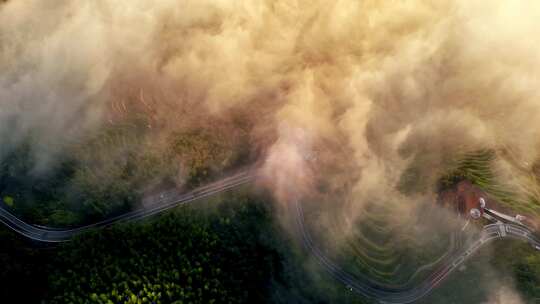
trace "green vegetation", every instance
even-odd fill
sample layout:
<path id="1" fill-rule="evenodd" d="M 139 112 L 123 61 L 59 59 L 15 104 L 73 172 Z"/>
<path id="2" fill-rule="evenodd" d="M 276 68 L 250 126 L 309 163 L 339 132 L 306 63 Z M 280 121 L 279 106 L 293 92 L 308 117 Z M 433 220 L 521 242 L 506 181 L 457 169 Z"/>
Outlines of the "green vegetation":
<path id="1" fill-rule="evenodd" d="M 169 213 L 141 222 L 117 225 L 85 234 L 62 246 L 42 246 L 22 239 L 4 227 L 0 228 L 0 261 L 4 267 L 0 273 L 0 292 L 8 303 L 312 303 L 367 303 L 330 277 L 308 254 L 295 245 L 275 220 L 272 202 L 267 197 L 248 195 L 236 192 Z M 4 205 L 33 223 L 55 226 L 70 226 L 96 221 L 128 210 L 140 201 L 143 193 L 174 186 L 186 189 L 197 186 L 240 164 L 245 157 L 242 138 L 229 138 L 216 130 L 206 129 L 178 131 L 156 141 L 140 121 L 128 124 L 110 126 L 66 147 L 62 160 L 48 164 L 45 171 L 31 149 L 31 140 L 24 142 L 8 153 L 0 163 L 0 197 Z M 433 263 L 446 251 L 450 237 L 449 230 L 432 230 L 442 219 L 429 207 L 408 225 L 394 221 L 400 206 L 389 203 L 365 204 L 361 221 L 353 224 L 353 230 L 343 226 L 342 215 L 306 207 L 306 221 L 314 223 L 312 234 L 320 249 L 337 248 L 331 258 L 352 273 L 367 274 L 378 281 L 393 284 L 405 284 L 422 264 Z M 496 180 L 492 165 L 496 155 L 491 151 L 478 151 L 459 158 L 437 184 L 440 191 L 467 179 L 509 205 L 525 207 L 527 202 L 516 201 L 514 194 Z M 540 297 L 540 258 L 522 244 L 502 247 L 501 254 L 487 260 L 494 265 L 506 265 L 507 272 L 512 273 L 517 287 L 529 299 Z M 423 192 L 423 188 L 409 188 L 421 172 L 411 166 L 400 184 L 404 193 Z M 432 269 L 425 266 L 424 271 L 413 277 L 414 281 L 423 279 Z M 464 288 L 476 277 L 468 273 L 465 282 L 454 283 Z M 325 219 L 329 230 L 322 233 L 319 219 Z M 485 300 L 485 295 L 478 293 L 474 299 Z M 328 236 L 345 236 L 346 239 L 324 238 Z M 448 299 L 448 291 L 443 288 L 440 293 Z M 426 184 L 423 178 L 418 184 Z"/>
<path id="2" fill-rule="evenodd" d="M 466 180 L 470 181 L 472 183 L 481 187 L 489 187 L 494 184 L 494 176 L 491 167 L 491 162 L 494 160 L 495 156 L 494 152 L 490 150 L 480 150 L 463 155 L 456 160 L 446 174 L 443 175 L 439 180 L 438 187 L 439 191 L 452 187 L 461 181 Z"/>
<path id="3" fill-rule="evenodd" d="M 530 253 L 526 255 L 525 259 L 518 261 L 514 264 L 514 269 L 517 279 L 518 288 L 528 297 L 534 299 L 538 299 L 540 292 L 540 257 L 536 252 L 533 254 Z"/>
<path id="4" fill-rule="evenodd" d="M 171 167 L 162 156 L 158 147 L 153 147 L 148 144 L 145 137 L 139 135 L 139 125 L 119 125 L 112 128 L 108 128 L 90 137 L 85 141 L 72 147 L 69 154 L 74 158 L 71 168 L 73 173 L 69 178 L 63 201 L 76 202 L 74 212 L 84 213 L 86 220 L 93 221 L 128 209 L 141 199 L 141 191 L 150 185 L 160 183 L 165 178 L 172 174 Z"/>
<path id="5" fill-rule="evenodd" d="M 64 209 L 64 200 L 60 193 L 73 172 L 70 159 L 64 162 L 55 166 L 53 170 L 39 174 L 36 170 L 38 166 L 36 159 L 33 157 L 29 142 L 20 145 L 5 156 L 0 162 L 0 197 L 4 198 L 9 197 L 13 199 L 13 211 L 22 215 L 32 221 L 38 223 L 44 223 L 44 215 L 48 214 L 51 210 L 60 209 Z"/>
<path id="6" fill-rule="evenodd" d="M 463 180 L 469 181 L 482 189 L 487 193 L 509 208 L 525 214 L 535 215 L 540 215 L 540 204 L 535 196 L 529 196 L 524 198 L 517 193 L 518 191 L 511 186 L 497 178 L 493 164 L 497 156 L 493 150 L 481 150 L 470 152 L 460 156 L 454 161 L 447 172 L 438 180 L 438 191 L 443 190 L 451 187 Z"/>
<path id="7" fill-rule="evenodd" d="M 228 138 L 224 133 L 208 129 L 173 133 L 162 142 L 157 142 L 145 128 L 145 122 L 135 120 L 129 123 L 112 125 L 89 135 L 80 141 L 66 146 L 60 159 L 44 164 L 36 157 L 36 151 L 32 150 L 32 138 L 28 139 L 11 150 L 0 162 L 0 198 L 19 215 L 34 223 L 51 226 L 64 226 L 79 225 L 92 222 L 124 212 L 140 201 L 144 192 L 176 186 L 193 187 L 212 178 L 239 163 L 239 155 L 235 145 L 243 139 Z"/>
<path id="8" fill-rule="evenodd" d="M 367 275 L 375 281 L 383 284 L 396 285 L 419 282 L 437 266 L 434 262 L 438 259 L 447 251 L 450 244 L 452 230 L 450 225 L 441 225 L 442 221 L 448 222 L 446 215 L 433 205 L 424 204 L 421 214 L 409 221 L 395 221 L 400 217 L 399 210 L 399 202 L 393 202 L 365 204 L 359 212 L 362 216 L 349 227 L 343 222 L 344 215 L 335 208 L 335 199 L 332 195 L 328 195 L 328 201 L 324 203 L 319 202 L 311 206 L 304 204 L 306 221 L 317 246 L 324 250 L 340 265 L 352 274 Z M 330 206 L 334 210 L 321 210 L 321 206 Z M 430 263 L 432 267 L 421 267 Z M 420 268 L 424 271 L 417 272 Z"/>
<path id="9" fill-rule="evenodd" d="M 80 237 L 61 248 L 52 266 L 53 271 L 50 277 L 50 303 L 74 302 L 79 303 L 240 303 L 252 302 L 263 303 L 269 296 L 268 284 L 273 280 L 280 280 L 281 266 L 280 254 L 275 249 L 280 235 L 273 235 L 272 219 L 264 206 L 243 198 L 234 209 L 231 205 L 222 206 L 218 215 L 208 216 L 200 211 L 185 209 L 161 217 L 153 221 L 140 224 L 120 225 L 105 231 L 98 231 Z"/>
<path id="10" fill-rule="evenodd" d="M 527 200 L 520 199 L 518 195 L 508 186 L 496 179 L 493 168 L 493 164 L 496 156 L 493 150 L 483 150 L 465 154 L 454 163 L 454 167 L 439 180 L 439 191 L 452 187 L 462 180 L 467 180 L 481 188 L 500 202 L 506 206 L 520 212 L 533 216 L 538 215 L 539 203 L 532 197 Z M 496 242 L 495 247 L 496 255 L 487 257 L 491 263 L 495 268 L 507 273 L 511 273 L 517 287 L 527 299 L 533 303 L 540 298 L 540 257 L 537 252 L 530 248 L 528 244 L 521 242 L 505 240 L 504 242 Z"/>
<path id="11" fill-rule="evenodd" d="M 421 281 L 437 266 L 436 262 L 448 249 L 452 233 L 459 230 L 462 226 L 454 227 L 445 214 L 439 214 L 439 208 L 434 204 L 421 205 L 414 217 L 406 221 L 398 222 L 401 202 L 367 203 L 362 206 L 360 220 L 352 224 L 353 229 L 343 223 L 344 215 L 334 210 L 325 210 L 320 207 L 327 205 L 334 209 L 337 203 L 333 196 L 329 195 L 329 203 L 305 207 L 306 220 L 310 225 L 315 242 L 323 249 L 336 249 L 328 251 L 339 264 L 353 274 L 365 274 L 379 282 L 389 284 L 402 284 L 412 279 L 412 283 Z M 524 211 L 534 215 L 535 206 L 539 205 L 534 201 L 524 201 L 519 198 L 510 186 L 501 182 L 494 171 L 496 156 L 495 152 L 490 150 L 483 150 L 463 154 L 450 163 L 449 168 L 438 181 L 436 191 L 442 191 L 453 187 L 461 181 L 467 180 L 480 187 L 508 207 Z M 489 268 L 495 264 L 497 269 L 506 264 L 505 271 L 511 275 L 519 289 L 531 299 L 539 298 L 540 268 L 536 267 L 539 255 L 526 244 L 517 242 L 511 246 L 504 247 L 505 241 L 496 244 L 497 256 L 485 256 Z M 401 193 L 413 195 L 426 192 L 427 178 L 414 162 L 405 172 L 398 186 Z M 485 294 L 478 290 L 474 303 L 485 301 Z M 452 283 L 461 290 L 471 283 Z M 446 294 L 441 299 L 461 298 Z M 425 271 L 416 273 L 421 268 Z M 500 248 L 505 247 L 504 253 Z M 424 265 L 432 266 L 419 268 Z"/>
<path id="12" fill-rule="evenodd" d="M 519 303 L 537 304 L 540 297 L 540 268 L 538 264 L 538 253 L 531 249 L 529 245 L 517 240 L 506 239 L 493 242 L 491 246 L 482 248 L 458 271 L 449 276 L 448 280 L 427 297 L 419 302 L 424 304 L 441 303 L 514 303 L 514 302 L 495 301 L 491 298 L 497 295 L 501 290 L 503 286 L 519 295 L 523 301 Z"/>
<path id="13" fill-rule="evenodd" d="M 110 228 L 90 232 L 58 247 L 41 247 L 27 243 L 8 230 L 0 228 L 0 261 L 3 267 L 0 273 L 0 292 L 7 303 L 313 303 L 322 302 L 367 303 L 323 272 L 306 271 L 307 253 L 298 249 L 276 221 L 271 202 L 260 196 L 246 196 L 240 193 L 231 193 L 222 198 L 217 198 L 159 216 L 142 222 L 116 225 Z M 314 265 L 307 265 L 308 269 L 313 269 Z"/>
<path id="14" fill-rule="evenodd" d="M 3 199 L 3 201 L 7 206 L 12 207 L 14 206 L 14 201 L 13 197 L 9 196 L 4 196 Z"/>
<path id="15" fill-rule="evenodd" d="M 492 265 L 501 271 L 507 273 L 510 281 L 515 287 L 522 297 L 528 303 L 537 303 L 540 298 L 540 257 L 537 251 L 532 249 L 529 244 L 519 241 L 507 240 L 503 242 L 498 242 L 495 246 L 496 255 L 492 260 Z"/>
<path id="16" fill-rule="evenodd" d="M 228 167 L 235 161 L 235 157 L 233 143 L 215 132 L 204 130 L 191 131 L 184 133 L 176 133 L 171 136 L 171 154 L 175 156 L 186 172 L 188 184 L 197 185 L 206 180 L 212 175 L 221 172 Z"/>
<path id="17" fill-rule="evenodd" d="M 361 299 L 347 292 L 346 288 L 323 273 L 306 272 L 304 267 L 307 255 L 287 239 L 287 235 L 275 221 L 273 203 L 260 196 L 247 196 L 236 193 L 226 196 L 223 203 L 218 197 L 210 203 L 196 202 L 201 208 L 182 208 L 175 212 L 141 222 L 117 225 L 83 235 L 64 245 L 52 246 L 35 243 L 17 235 L 4 226 L 0 226 L 0 293 L 6 303 L 228 303 L 262 302 L 283 303 L 332 302 L 362 303 Z M 231 138 L 222 132 L 209 129 L 178 131 L 156 141 L 146 128 L 143 120 L 130 123 L 111 125 L 63 148 L 61 157 L 43 163 L 34 150 L 31 137 L 12 148 L 0 162 L 0 197 L 4 205 L 29 222 L 49 226 L 75 226 L 96 221 L 128 210 L 138 203 L 143 193 L 176 186 L 188 189 L 224 174 L 230 168 L 237 167 L 249 160 L 242 135 Z"/>

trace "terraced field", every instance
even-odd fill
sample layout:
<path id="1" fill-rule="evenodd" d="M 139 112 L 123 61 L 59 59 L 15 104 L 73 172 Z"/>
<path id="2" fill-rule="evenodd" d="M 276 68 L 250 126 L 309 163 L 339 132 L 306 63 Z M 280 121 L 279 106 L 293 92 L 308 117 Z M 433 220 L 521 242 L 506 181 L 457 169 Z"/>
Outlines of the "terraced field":
<path id="1" fill-rule="evenodd" d="M 459 233 L 465 222 L 459 220 L 445 210 L 441 210 L 434 201 L 427 201 L 416 206 L 416 212 L 406 220 L 400 220 L 403 202 L 375 202 L 362 207 L 358 220 L 351 222 L 343 211 L 347 209 L 335 208 L 355 202 L 336 202 L 334 196 L 328 195 L 324 202 L 305 203 L 305 218 L 314 239 L 323 252 L 353 275 L 367 278 L 376 283 L 389 286 L 409 286 L 421 281 L 434 270 L 445 257 L 464 244 L 466 236 Z M 437 186 L 440 190 L 450 187 L 462 180 L 468 180 L 480 187 L 507 207 L 525 214 L 539 214 L 539 206 L 533 191 L 525 194 L 515 184 L 505 183 L 499 179 L 498 165 L 494 163 L 500 155 L 491 150 L 482 150 L 461 155 L 449 165 L 447 172 L 440 179 Z M 477 229 L 469 225 L 469 229 Z"/>
<path id="2" fill-rule="evenodd" d="M 434 267 L 457 245 L 459 241 L 454 234 L 455 229 L 450 229 L 451 225 L 436 226 L 442 221 L 448 222 L 446 215 L 435 208 L 428 206 L 412 221 L 403 222 L 395 221 L 398 211 L 390 204 L 372 204 L 365 206 L 360 219 L 349 224 L 339 212 L 331 212 L 325 213 L 314 206 L 304 213 L 312 235 L 318 245 L 323 251 L 352 275 L 368 277 L 372 281 L 382 285 L 397 286 L 408 286 L 430 274 Z"/>
<path id="3" fill-rule="evenodd" d="M 508 150 L 497 151 L 489 150 L 474 151 L 476 152 L 467 153 L 455 160 L 452 164 L 447 174 L 441 178 L 440 186 L 443 187 L 451 186 L 454 182 L 465 179 L 478 186 L 506 207 L 521 213 L 533 216 L 540 216 L 540 190 L 536 175 L 534 173 L 534 169 L 522 163 Z"/>

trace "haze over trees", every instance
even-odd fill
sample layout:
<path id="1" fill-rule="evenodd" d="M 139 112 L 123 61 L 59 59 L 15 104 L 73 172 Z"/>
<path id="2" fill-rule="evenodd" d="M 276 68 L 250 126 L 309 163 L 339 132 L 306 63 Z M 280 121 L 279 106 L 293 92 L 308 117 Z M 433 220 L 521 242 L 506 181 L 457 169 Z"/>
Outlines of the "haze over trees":
<path id="1" fill-rule="evenodd" d="M 163 193 L 186 192 L 248 166 L 257 166 L 264 175 L 253 188 L 242 188 L 138 222 L 124 223 L 78 236 L 68 244 L 43 244 L 26 240 L 0 224 L 0 303 L 297 303 L 371 303 L 335 280 L 305 247 L 288 204 L 301 196 L 315 243 L 345 270 L 391 284 L 409 282 L 411 272 L 439 267 L 436 262 L 447 251 L 448 235 L 454 235 L 444 219 L 463 220 L 441 208 L 439 218 L 428 212 L 436 195 L 467 179 L 506 207 L 540 219 L 540 38 L 540 1 L 410 0 L 406 1 L 250 0 L 112 0 L 108 1 L 0 0 L 0 206 L 31 224 L 59 228 L 72 228 L 111 218 L 156 203 Z M 538 256 L 524 244 L 504 241 L 489 246 L 457 272 L 424 303 L 490 303 L 491 283 L 502 284 L 530 303 L 540 298 L 540 264 Z M 467 227 L 480 228 L 481 222 Z"/>

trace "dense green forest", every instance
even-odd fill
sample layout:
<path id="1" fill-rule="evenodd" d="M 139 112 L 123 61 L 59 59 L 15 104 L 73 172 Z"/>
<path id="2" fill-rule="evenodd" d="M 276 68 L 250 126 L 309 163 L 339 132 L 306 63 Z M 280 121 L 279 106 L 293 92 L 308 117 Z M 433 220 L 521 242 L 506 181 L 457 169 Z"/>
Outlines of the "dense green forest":
<path id="1" fill-rule="evenodd" d="M 336 301 L 351 303 L 366 303 L 345 288 L 326 277 L 323 272 L 311 273 L 304 267 L 308 257 L 295 243 L 276 220 L 271 202 L 265 195 L 250 195 L 243 193 L 231 193 L 137 223 L 119 224 L 107 229 L 97 230 L 80 236 L 61 246 L 45 246 L 19 238 L 4 227 L 0 227 L 0 261 L 4 266 L 0 272 L 0 293 L 8 303 L 287 303 L 328 303 Z"/>
<path id="2" fill-rule="evenodd" d="M 224 196 L 201 202 L 147 220 L 129 224 L 118 224 L 113 227 L 84 234 L 63 245 L 46 245 L 29 241 L 0 226 L 0 260 L 4 266 L 0 272 L 0 294 L 7 303 L 236 303 L 257 302 L 298 303 L 325 302 L 344 298 L 353 303 L 362 301 L 343 291 L 345 287 L 328 280 L 321 281 L 305 270 L 306 254 L 283 228 L 275 215 L 274 204 L 268 196 L 235 191 Z M 47 164 L 44 171 L 33 149 L 32 136 L 9 149 L 0 163 L 0 205 L 31 223 L 59 227 L 76 226 L 94 222 L 135 208 L 145 192 L 176 187 L 187 190 L 223 175 L 231 168 L 237 168 L 250 161 L 242 135 L 231 138 L 217 130 L 199 129 L 172 133 L 159 142 L 153 140 L 141 121 L 110 126 L 65 146 L 61 157 Z"/>
<path id="3" fill-rule="evenodd" d="M 120 225 L 108 230 L 92 233 L 82 236 L 60 248 L 51 265 L 52 270 L 49 277 L 49 303 L 81 302 L 94 303 L 231 303 L 264 302 L 269 296 L 269 283 L 273 280 L 281 280 L 281 258 L 276 246 L 280 235 L 271 235 L 272 227 L 271 219 L 262 205 L 253 203 L 246 199 L 235 211 L 225 206 L 219 216 L 208 216 L 199 211 L 188 209 L 162 216 L 152 221 L 139 224 Z"/>
<path id="4" fill-rule="evenodd" d="M 0 226 L 0 295 L 5 303 L 370 303 L 330 277 L 302 247 L 294 232 L 284 229 L 282 212 L 268 195 L 246 189 L 232 192 L 139 222 L 119 224 L 84 234 L 63 245 L 44 245 L 21 238 L 4 226 Z M 106 128 L 66 147 L 62 158 L 47 165 L 47 170 L 41 170 L 30 137 L 7 152 L 0 163 L 0 205 L 33 223 L 52 226 L 67 227 L 89 223 L 133 209 L 146 192 L 173 187 L 189 190 L 249 162 L 242 136 L 232 139 L 214 130 L 202 129 L 171 133 L 159 143 L 146 138 L 150 135 L 142 131 L 139 122 Z M 529 302 L 540 296 L 540 257 L 523 243 L 496 243 L 497 255 L 483 255 L 490 265 L 504 270 Z M 468 157 L 439 181 L 440 188 L 452 187 L 459 180 L 468 179 L 512 202 L 509 195 L 498 188 L 488 188 L 491 176 L 487 165 L 492 156 L 483 152 Z M 479 271 L 456 274 L 425 303 L 438 303 L 449 297 L 452 287 L 467 288 L 460 276 L 471 282 L 482 278 L 481 263 L 472 261 L 471 268 Z M 473 297 L 478 301 L 486 300 L 486 293 L 479 289 Z"/>

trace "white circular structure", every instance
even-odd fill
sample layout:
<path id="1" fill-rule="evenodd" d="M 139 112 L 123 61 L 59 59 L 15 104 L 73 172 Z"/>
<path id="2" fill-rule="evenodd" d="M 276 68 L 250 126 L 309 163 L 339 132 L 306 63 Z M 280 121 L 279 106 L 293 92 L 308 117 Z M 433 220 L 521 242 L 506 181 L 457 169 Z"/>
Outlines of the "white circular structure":
<path id="1" fill-rule="evenodd" d="M 474 208 L 470 210 L 470 214 L 471 218 L 476 219 L 480 218 L 481 214 L 480 210 L 479 210 L 475 208 Z"/>
<path id="2" fill-rule="evenodd" d="M 480 206 L 482 209 L 485 208 L 486 204 L 485 199 L 482 197 L 479 198 Z"/>

